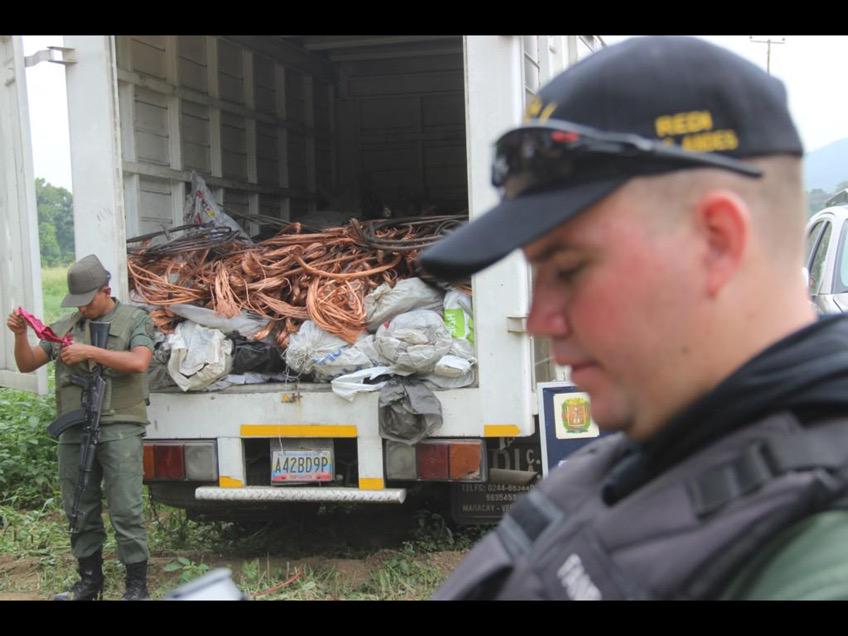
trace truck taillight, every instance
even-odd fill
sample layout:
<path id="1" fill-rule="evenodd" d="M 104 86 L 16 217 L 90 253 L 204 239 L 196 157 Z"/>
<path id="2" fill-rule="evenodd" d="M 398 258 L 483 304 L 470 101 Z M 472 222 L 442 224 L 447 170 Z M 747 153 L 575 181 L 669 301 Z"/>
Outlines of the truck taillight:
<path id="1" fill-rule="evenodd" d="M 385 448 L 385 467 L 387 480 L 450 481 L 480 482 L 486 479 L 486 455 L 484 441 L 477 439 L 429 439 L 412 446 L 387 440 Z"/>
<path id="2" fill-rule="evenodd" d="M 418 478 L 424 480 L 449 480 L 449 447 L 446 443 L 438 444 L 423 442 L 418 444 L 416 449 Z"/>
<path id="3" fill-rule="evenodd" d="M 218 480 L 216 441 L 145 441 L 144 448 L 144 481 L 197 481 L 206 482 Z"/>
<path id="4" fill-rule="evenodd" d="M 144 444 L 143 451 L 143 477 L 144 481 L 149 481 L 155 478 L 155 471 L 154 448 L 152 444 Z"/>
<path id="5" fill-rule="evenodd" d="M 181 480 L 185 479 L 184 448 L 182 445 L 158 445 L 154 447 L 154 465 L 157 478 L 168 480 Z"/>

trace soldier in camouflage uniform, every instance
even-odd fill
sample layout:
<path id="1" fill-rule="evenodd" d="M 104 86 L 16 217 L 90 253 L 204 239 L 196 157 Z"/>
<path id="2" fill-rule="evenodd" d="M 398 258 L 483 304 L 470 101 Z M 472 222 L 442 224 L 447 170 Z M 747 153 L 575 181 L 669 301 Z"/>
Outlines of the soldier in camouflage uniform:
<path id="1" fill-rule="evenodd" d="M 126 567 L 126 600 L 149 599 L 146 582 L 149 553 L 142 512 L 143 438 L 148 421 L 146 410 L 148 394 L 146 372 L 152 357 L 154 327 L 147 313 L 140 309 L 123 304 L 111 295 L 110 276 L 96 256 L 89 255 L 72 265 L 67 274 L 69 293 L 62 302 L 62 307 L 76 307 L 77 311 L 59 320 L 50 327 L 59 335 L 72 334 L 74 343 L 68 346 L 45 342 L 33 347 L 27 341 L 25 320 L 14 312 L 6 323 L 15 334 L 15 359 L 20 372 L 31 372 L 52 360 L 56 360 L 56 403 L 59 416 L 80 407 L 82 389 L 70 381 L 71 375 L 90 374 L 98 363 L 103 366 L 107 384 L 101 421 L 103 425 L 92 476 L 79 507 L 85 521 L 79 533 L 71 537 L 72 550 L 79 563 L 80 580 L 68 591 L 56 596 L 56 600 L 95 600 L 103 595 L 102 551 L 105 535 L 101 514 L 101 498 L 105 493 L 120 560 Z M 79 472 L 81 428 L 75 427 L 64 432 L 59 439 L 58 454 L 63 501 L 66 513 L 70 514 Z M 91 346 L 87 320 L 110 322 L 107 350 Z"/>

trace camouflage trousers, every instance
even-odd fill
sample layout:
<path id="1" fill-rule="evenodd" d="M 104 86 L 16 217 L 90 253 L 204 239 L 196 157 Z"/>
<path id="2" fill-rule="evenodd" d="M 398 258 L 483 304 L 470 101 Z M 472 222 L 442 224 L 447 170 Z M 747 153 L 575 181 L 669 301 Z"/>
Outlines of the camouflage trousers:
<path id="1" fill-rule="evenodd" d="M 71 538 L 71 550 L 77 559 L 88 557 L 103 548 L 106 534 L 102 518 L 102 500 L 105 493 L 110 520 L 116 536 L 118 557 L 123 564 L 131 564 L 148 560 L 147 532 L 144 526 L 142 497 L 143 465 L 143 436 L 131 435 L 118 439 L 101 442 L 98 446 L 87 487 L 81 498 L 80 512 L 83 516 L 81 531 Z M 64 510 L 69 519 L 72 509 L 75 490 L 79 478 L 80 444 L 69 443 L 63 439 L 57 448 Z"/>

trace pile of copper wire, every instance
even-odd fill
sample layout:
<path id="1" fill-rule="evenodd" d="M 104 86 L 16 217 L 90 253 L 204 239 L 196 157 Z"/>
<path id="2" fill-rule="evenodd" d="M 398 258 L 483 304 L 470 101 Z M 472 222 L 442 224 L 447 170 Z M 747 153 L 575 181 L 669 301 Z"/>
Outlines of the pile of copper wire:
<path id="1" fill-rule="evenodd" d="M 415 222 L 381 223 L 377 228 L 355 221 L 343 226 L 303 234 L 299 223 L 289 224 L 272 238 L 250 245 L 234 240 L 226 244 L 200 240 L 194 244 L 183 238 L 178 253 L 160 246 L 156 248 L 134 247 L 128 257 L 130 286 L 146 303 L 158 307 L 150 314 L 160 332 L 170 333 L 181 319 L 167 309 L 170 305 L 183 303 L 206 307 L 225 317 L 233 317 L 245 310 L 269 321 L 254 338 L 261 339 L 272 333 L 278 346 L 285 348 L 290 334 L 297 332 L 304 320 L 311 320 L 324 330 L 353 344 L 365 329 L 364 297 L 379 285 L 422 274 L 416 263 L 420 249 L 440 238 L 443 231 L 454 226 L 441 219 L 429 223 Z M 415 249 L 399 249 L 413 244 Z M 389 247 L 377 249 L 374 243 Z"/>

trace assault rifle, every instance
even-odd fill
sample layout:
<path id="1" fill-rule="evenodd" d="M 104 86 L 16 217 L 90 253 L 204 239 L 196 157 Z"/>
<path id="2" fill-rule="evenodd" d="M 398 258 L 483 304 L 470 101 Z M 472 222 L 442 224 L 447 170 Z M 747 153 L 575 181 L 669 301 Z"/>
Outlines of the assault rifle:
<path id="1" fill-rule="evenodd" d="M 100 440 L 102 407 L 107 387 L 102 365 L 97 364 L 92 374 L 88 376 L 71 375 L 71 382 L 83 388 L 81 403 L 81 408 L 60 417 L 48 426 L 48 433 L 57 439 L 65 430 L 81 424 L 79 475 L 69 520 L 72 534 L 77 534 L 81 530 L 83 519 L 79 509 L 82 496 L 88 486 L 97 447 Z M 89 321 L 91 345 L 101 348 L 106 348 L 110 322 Z"/>

